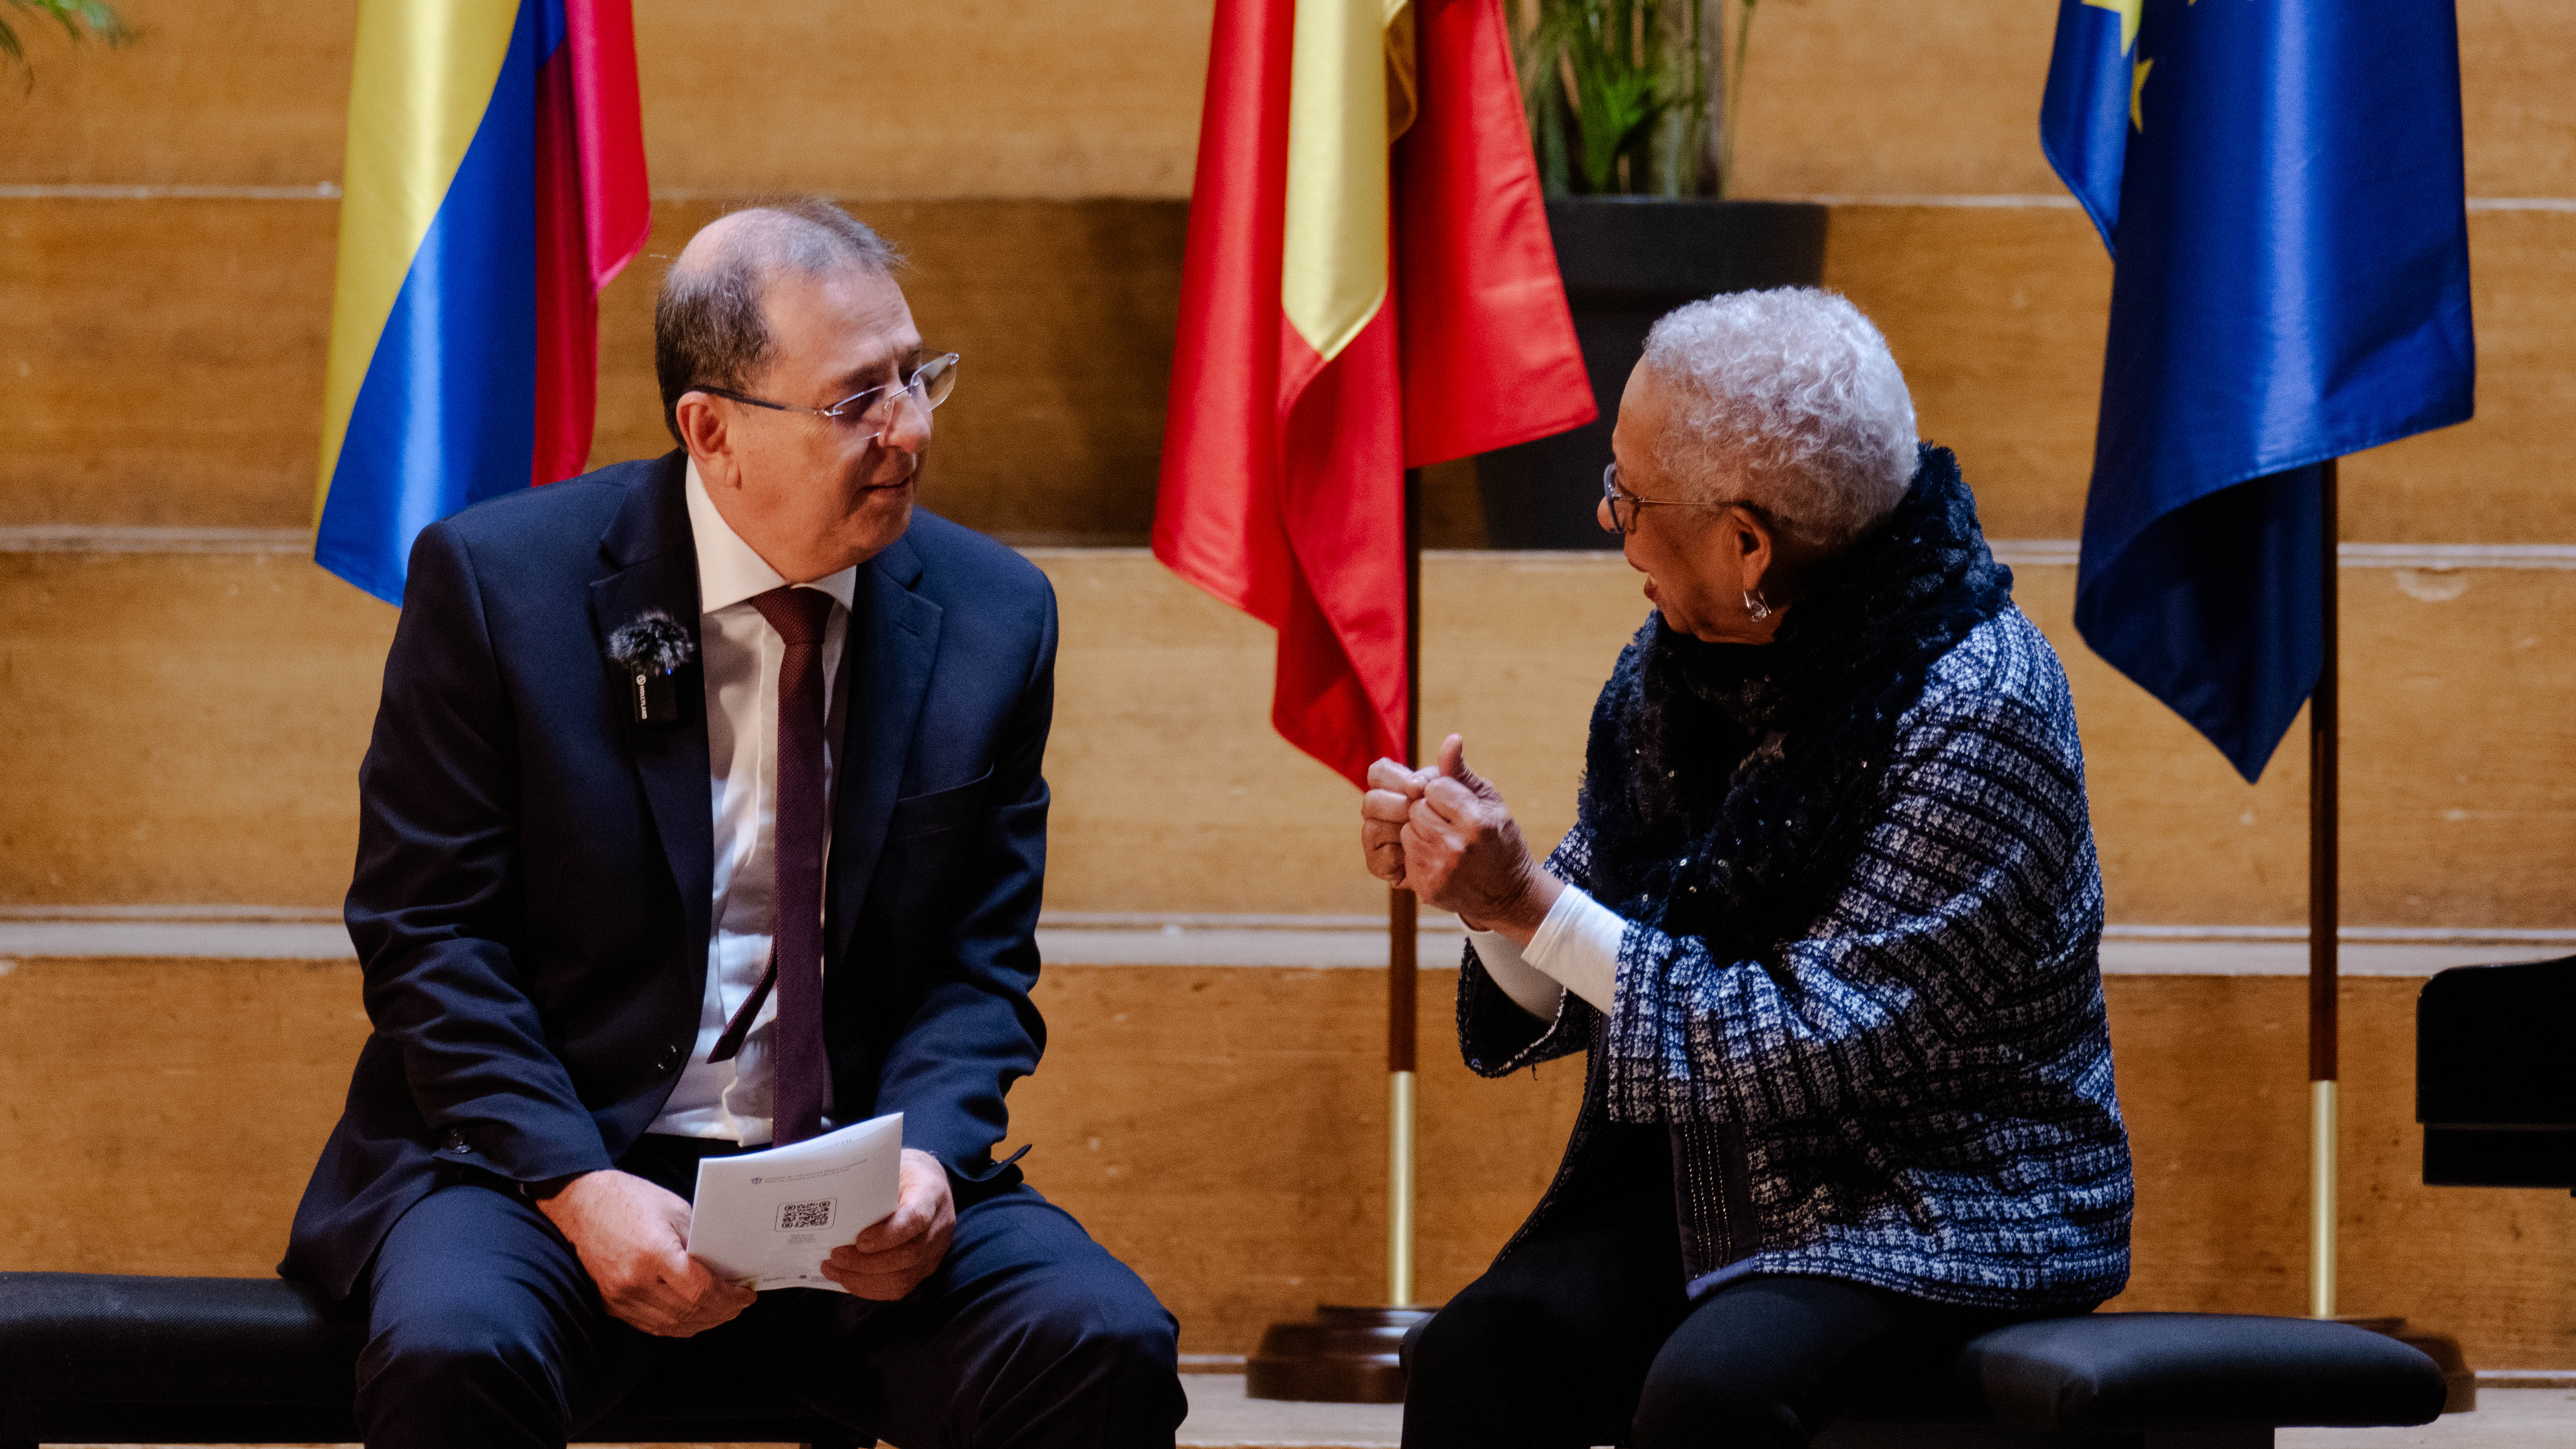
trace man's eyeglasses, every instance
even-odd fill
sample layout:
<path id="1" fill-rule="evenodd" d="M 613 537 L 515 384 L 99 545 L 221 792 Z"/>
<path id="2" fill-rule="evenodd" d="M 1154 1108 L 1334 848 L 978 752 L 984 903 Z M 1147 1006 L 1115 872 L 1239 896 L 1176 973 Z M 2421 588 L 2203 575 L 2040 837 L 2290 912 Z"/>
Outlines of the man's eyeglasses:
<path id="1" fill-rule="evenodd" d="M 766 400 L 722 388 L 699 384 L 690 389 L 760 408 L 820 416 L 866 432 L 862 442 L 873 442 L 893 427 L 899 408 L 907 398 L 925 414 L 934 410 L 954 392 L 959 355 L 950 353 L 923 363 L 906 382 L 885 384 L 856 393 L 830 406 L 817 408 Z"/>
<path id="2" fill-rule="evenodd" d="M 1646 507 L 1673 506 L 1716 508 L 1739 507 L 1753 513 L 1771 527 L 1778 528 L 1784 521 L 1761 507 L 1743 500 L 1677 500 L 1647 499 L 1627 492 L 1622 485 L 1619 466 L 1614 460 L 1605 467 L 1602 477 L 1603 496 L 1608 505 L 1614 531 L 1623 537 L 1635 531 L 1640 511 Z"/>

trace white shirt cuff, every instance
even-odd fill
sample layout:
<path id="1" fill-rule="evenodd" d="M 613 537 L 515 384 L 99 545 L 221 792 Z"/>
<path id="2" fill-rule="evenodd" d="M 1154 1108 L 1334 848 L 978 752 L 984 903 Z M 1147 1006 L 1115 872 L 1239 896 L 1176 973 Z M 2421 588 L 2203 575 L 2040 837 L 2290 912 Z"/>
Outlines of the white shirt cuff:
<path id="1" fill-rule="evenodd" d="M 1499 932 L 1468 930 L 1466 934 L 1489 976 L 1513 1002 L 1538 1020 L 1552 1022 L 1559 1016 L 1564 989 L 1558 981 L 1529 964 L 1509 937 Z"/>
<path id="2" fill-rule="evenodd" d="M 1604 1013 L 1612 1012 L 1620 947 L 1628 924 L 1623 917 L 1601 905 L 1581 889 L 1567 885 L 1535 933 L 1522 959 Z"/>

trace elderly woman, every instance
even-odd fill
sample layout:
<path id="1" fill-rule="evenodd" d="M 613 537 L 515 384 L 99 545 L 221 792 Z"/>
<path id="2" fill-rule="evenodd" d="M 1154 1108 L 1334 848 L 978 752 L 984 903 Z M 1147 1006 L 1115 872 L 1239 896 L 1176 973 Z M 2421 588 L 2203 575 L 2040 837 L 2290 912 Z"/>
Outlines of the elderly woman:
<path id="1" fill-rule="evenodd" d="M 1593 713 L 1577 826 L 1542 866 L 1531 858 L 1500 792 L 1468 771 L 1455 735 L 1430 771 L 1379 761 L 1364 803 L 1363 844 L 1374 873 L 1461 917 L 1470 932 L 1457 1009 L 1466 1062 L 1488 1077 L 1589 1048 L 1585 1100 L 1555 1183 L 1488 1272 L 1441 1310 L 1419 1339 L 1404 1423 L 1407 1447 L 1800 1445 L 1858 1391 L 2003 1321 L 2088 1310 L 2124 1285 L 2132 1189 L 2096 959 L 2103 907 L 2068 684 L 2046 639 L 2013 604 L 1951 453 L 1918 442 L 1908 389 L 1879 331 L 1842 298 L 1809 288 L 1703 300 L 1660 320 L 1622 397 L 1601 508 L 1656 609 L 1620 657 Z"/>

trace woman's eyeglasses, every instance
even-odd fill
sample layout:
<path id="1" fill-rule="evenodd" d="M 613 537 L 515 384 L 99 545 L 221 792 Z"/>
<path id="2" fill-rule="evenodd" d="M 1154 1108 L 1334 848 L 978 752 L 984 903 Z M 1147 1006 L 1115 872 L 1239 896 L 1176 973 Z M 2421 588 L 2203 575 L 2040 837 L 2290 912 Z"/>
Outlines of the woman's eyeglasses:
<path id="1" fill-rule="evenodd" d="M 1742 500 L 1671 500 L 1643 498 L 1625 491 L 1621 483 L 1619 465 L 1614 460 L 1605 467 L 1602 477 L 1603 496 L 1608 505 L 1614 531 L 1623 537 L 1635 531 L 1640 510 L 1654 506 L 1674 506 L 1715 508 L 1736 507 L 1745 508 L 1776 529 L 1783 521 L 1759 506 Z"/>

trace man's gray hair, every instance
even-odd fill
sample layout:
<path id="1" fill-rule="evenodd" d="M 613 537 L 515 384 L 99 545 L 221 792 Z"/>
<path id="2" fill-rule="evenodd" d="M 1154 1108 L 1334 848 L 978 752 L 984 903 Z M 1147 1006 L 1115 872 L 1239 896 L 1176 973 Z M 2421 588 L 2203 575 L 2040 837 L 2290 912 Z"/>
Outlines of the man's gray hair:
<path id="1" fill-rule="evenodd" d="M 677 441 L 676 402 L 688 390 L 713 387 L 741 392 L 767 359 L 772 342 L 760 305 L 767 279 L 784 271 L 810 275 L 854 265 L 876 276 L 887 276 L 904 261 L 895 248 L 871 228 L 828 200 L 807 197 L 765 202 L 731 213 L 712 225 L 727 228 L 698 256 L 686 249 L 664 278 L 655 307 L 655 363 L 666 424 Z"/>
<path id="2" fill-rule="evenodd" d="M 1812 287 L 1725 294 L 1685 305 L 1661 318 L 1648 334 L 1643 363 L 1674 390 L 1674 424 L 1653 445 L 1661 463 L 1693 500 L 1749 502 L 1825 545 L 1841 547 L 1884 518 L 1906 494 L 1917 466 L 1916 419 L 1908 388 L 1882 334 L 1855 306 L 1837 294 Z"/>

